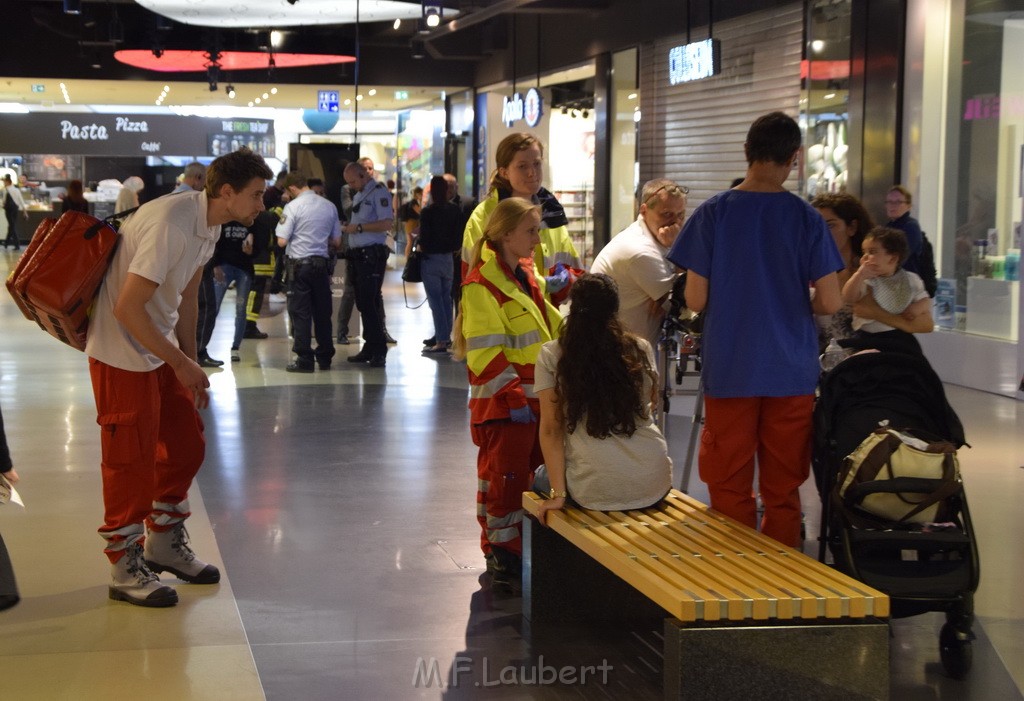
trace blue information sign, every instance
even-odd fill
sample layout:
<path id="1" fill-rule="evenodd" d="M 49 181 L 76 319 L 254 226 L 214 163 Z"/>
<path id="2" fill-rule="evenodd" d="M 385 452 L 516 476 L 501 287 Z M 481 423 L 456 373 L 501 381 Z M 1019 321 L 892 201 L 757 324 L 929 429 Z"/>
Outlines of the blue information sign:
<path id="1" fill-rule="evenodd" d="M 318 92 L 318 112 L 331 112 L 335 113 L 339 112 L 339 91 L 326 91 L 322 90 Z"/>

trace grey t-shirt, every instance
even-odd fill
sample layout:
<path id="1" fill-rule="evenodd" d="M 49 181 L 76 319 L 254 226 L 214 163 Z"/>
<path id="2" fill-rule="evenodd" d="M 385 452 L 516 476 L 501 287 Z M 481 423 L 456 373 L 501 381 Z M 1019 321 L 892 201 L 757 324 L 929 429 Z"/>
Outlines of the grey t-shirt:
<path id="1" fill-rule="evenodd" d="M 565 435 L 566 486 L 571 498 L 585 508 L 606 511 L 633 509 L 650 506 L 665 496 L 671 487 L 672 465 L 665 439 L 651 417 L 638 417 L 638 427 L 632 436 L 614 434 L 604 439 L 594 438 L 586 432 L 585 419 L 579 423 L 574 433 Z M 543 344 L 536 361 L 534 390 L 538 392 L 555 387 L 555 373 L 562 350 L 558 340 Z M 653 351 L 646 341 L 639 339 L 653 367 Z M 643 387 L 644 397 L 651 396 L 651 381 L 647 380 Z"/>

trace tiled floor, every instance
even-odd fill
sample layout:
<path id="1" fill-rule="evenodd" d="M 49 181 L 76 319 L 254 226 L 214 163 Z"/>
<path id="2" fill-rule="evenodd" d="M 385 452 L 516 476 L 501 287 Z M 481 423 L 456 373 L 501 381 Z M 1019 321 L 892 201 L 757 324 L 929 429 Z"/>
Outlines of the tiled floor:
<path id="1" fill-rule="evenodd" d="M 0 400 L 27 507 L 0 506 L 0 526 L 15 564 L 23 601 L 0 616 L 0 699 L 313 700 L 659 698 L 657 656 L 642 638 L 612 641 L 569 630 L 555 642 L 532 636 L 516 599 L 500 598 L 485 585 L 475 517 L 475 456 L 467 425 L 465 369 L 450 359 L 420 356 L 420 340 L 432 334 L 428 309 L 405 310 L 396 273 L 386 291 L 390 332 L 399 339 L 384 370 L 352 366 L 343 360 L 356 346 L 341 347 L 333 369 L 307 376 L 284 373 L 289 348 L 283 315 L 260 322 L 271 338 L 242 344 L 242 361 L 211 372 L 212 405 L 205 414 L 209 455 L 191 496 L 190 532 L 198 553 L 220 566 L 225 576 L 217 587 L 178 585 L 181 603 L 171 610 L 144 610 L 106 599 L 108 569 L 95 528 L 100 524 L 99 438 L 84 356 L 47 337 L 19 315 L 7 294 L 0 294 Z M 1019 699 L 1024 685 L 1024 550 L 1017 539 L 1024 529 L 1024 462 L 1020 439 L 1024 413 L 1013 400 L 950 387 L 950 399 L 963 418 L 973 447 L 961 456 L 983 558 L 974 671 L 961 683 L 944 677 L 937 655 L 938 613 L 893 623 L 892 699 Z M 496 683 L 503 668 L 534 664 L 541 653 L 553 660 L 570 653 L 581 664 L 615 663 L 606 684 L 513 686 Z M 230 343 L 230 296 L 215 333 L 211 354 L 226 360 Z M 668 435 L 680 471 L 688 430 L 683 418 L 673 416 Z M 461 686 L 442 690 L 436 682 L 469 665 Z M 807 506 L 808 528 L 814 532 L 817 509 Z M 691 493 L 703 494 L 695 475 Z M 2 270 L 15 254 L 3 253 Z M 422 288 L 409 292 L 419 302 Z"/>

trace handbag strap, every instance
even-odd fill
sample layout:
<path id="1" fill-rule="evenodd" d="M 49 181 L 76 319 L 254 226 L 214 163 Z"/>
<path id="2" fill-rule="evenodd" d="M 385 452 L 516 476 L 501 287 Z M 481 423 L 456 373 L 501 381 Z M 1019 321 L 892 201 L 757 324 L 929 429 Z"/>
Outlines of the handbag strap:
<path id="1" fill-rule="evenodd" d="M 93 224 L 84 232 L 83 237 L 86 241 L 97 235 L 104 226 L 111 226 L 111 221 L 119 220 L 135 212 L 139 208 L 138 206 L 121 212 L 112 214 L 102 219 L 97 221 Z"/>
<path id="2" fill-rule="evenodd" d="M 933 492 L 913 509 L 902 517 L 898 522 L 903 522 L 927 508 L 935 504 L 939 503 L 952 496 L 959 493 L 962 489 L 962 483 L 957 479 L 947 479 L 947 481 L 938 489 Z M 943 473 L 944 477 L 948 474 L 955 474 L 955 467 L 952 454 L 946 454 L 943 461 L 944 467 Z"/>
<path id="3" fill-rule="evenodd" d="M 403 279 L 402 283 L 403 289 L 403 295 L 405 299 L 405 304 L 406 308 L 411 309 L 417 309 L 423 306 L 428 300 L 426 298 L 416 306 L 410 306 L 407 294 L 406 283 Z"/>

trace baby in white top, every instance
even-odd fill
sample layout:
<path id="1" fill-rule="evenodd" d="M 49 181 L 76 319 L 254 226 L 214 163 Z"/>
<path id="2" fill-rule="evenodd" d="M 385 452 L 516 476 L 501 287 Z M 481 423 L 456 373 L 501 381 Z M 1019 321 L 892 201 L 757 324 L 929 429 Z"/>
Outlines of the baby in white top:
<path id="1" fill-rule="evenodd" d="M 875 301 L 882 310 L 907 322 L 922 321 L 922 316 L 931 317 L 931 301 L 920 277 L 899 267 L 909 254 L 909 248 L 903 231 L 877 225 L 863 239 L 863 253 L 860 266 L 843 287 L 842 295 L 845 303 L 854 304 L 867 294 L 869 289 Z M 855 331 L 875 333 L 893 330 L 898 327 L 854 314 L 852 326 Z M 918 329 L 904 328 L 909 331 Z"/>

